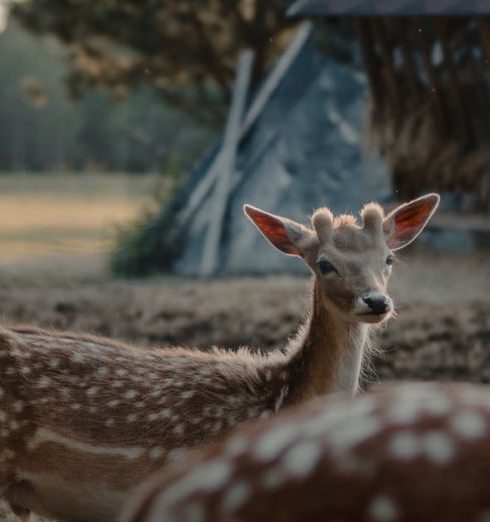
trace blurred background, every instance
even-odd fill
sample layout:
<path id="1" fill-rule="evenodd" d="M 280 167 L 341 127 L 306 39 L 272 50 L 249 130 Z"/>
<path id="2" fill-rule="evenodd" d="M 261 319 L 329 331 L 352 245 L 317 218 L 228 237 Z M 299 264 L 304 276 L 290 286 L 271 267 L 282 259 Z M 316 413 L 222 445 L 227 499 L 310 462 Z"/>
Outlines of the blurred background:
<path id="1" fill-rule="evenodd" d="M 166 1 L 0 0 L 0 315 L 3 323 L 17 322 L 110 335 L 143 345 L 167 343 L 200 346 L 248 344 L 261 349 L 277 348 L 297 327 L 307 303 L 306 275 L 301 263 L 273 251 L 242 216 L 243 202 L 304 222 L 316 206 L 329 206 L 336 212 L 356 212 L 363 203 L 374 198 L 387 207 L 431 190 L 442 194 L 442 207 L 420 239 L 397 258 L 391 290 L 398 303 L 398 318 L 379 334 L 381 351 L 365 383 L 394 379 L 452 379 L 490 382 L 490 117 L 490 20 L 485 16 L 405 12 L 414 2 L 391 2 L 390 13 L 363 12 L 363 2 L 353 2 L 347 17 L 343 2 L 251 0 L 192 0 Z"/>
<path id="2" fill-rule="evenodd" d="M 245 220 L 241 208 L 245 202 L 305 223 L 315 206 L 329 206 L 336 212 L 357 212 L 364 202 L 377 199 L 387 208 L 431 190 L 442 194 L 441 208 L 417 242 L 397 256 L 391 286 L 399 316 L 379 332 L 379 353 L 365 377 L 365 387 L 380 380 L 427 379 L 490 382 L 490 117 L 490 19 L 470 12 L 474 2 L 445 2 L 452 14 L 431 11 L 431 2 L 390 1 L 388 13 L 372 11 L 389 3 L 348 2 L 332 0 L 234 0 L 131 1 L 127 0 L 0 0 L 0 317 L 3 324 L 20 323 L 98 333 L 145 345 L 170 344 L 210 348 L 213 344 L 235 347 L 245 344 L 263 350 L 277 348 L 295 331 L 308 304 L 307 274 L 300 261 L 276 253 Z"/>

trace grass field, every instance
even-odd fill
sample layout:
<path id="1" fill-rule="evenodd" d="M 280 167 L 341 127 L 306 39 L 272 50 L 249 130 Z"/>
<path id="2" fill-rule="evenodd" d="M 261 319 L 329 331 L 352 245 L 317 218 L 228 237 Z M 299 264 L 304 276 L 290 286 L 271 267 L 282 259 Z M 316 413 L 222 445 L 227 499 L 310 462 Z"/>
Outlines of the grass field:
<path id="1" fill-rule="evenodd" d="M 33 256 L 51 256 L 61 254 L 81 254 L 88 255 L 107 251 L 111 246 L 116 225 L 127 223 L 134 219 L 142 209 L 155 203 L 153 195 L 156 190 L 161 190 L 159 177 L 155 175 L 133 176 L 122 174 L 58 174 L 43 175 L 23 174 L 0 174 L 0 261 L 5 262 L 27 259 Z"/>

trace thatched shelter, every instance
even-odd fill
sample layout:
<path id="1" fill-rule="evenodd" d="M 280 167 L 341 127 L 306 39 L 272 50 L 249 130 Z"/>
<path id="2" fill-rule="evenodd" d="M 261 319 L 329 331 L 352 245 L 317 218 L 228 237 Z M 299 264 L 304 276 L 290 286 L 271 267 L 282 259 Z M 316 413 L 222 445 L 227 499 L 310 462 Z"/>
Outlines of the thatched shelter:
<path id="1" fill-rule="evenodd" d="M 388 162 L 395 189 L 400 199 L 410 197 L 424 190 L 435 190 L 455 194 L 459 208 L 486 213 L 490 212 L 490 119 L 487 112 L 490 105 L 490 19 L 481 13 L 490 11 L 490 2 L 449 0 L 441 1 L 425 1 L 395 0 L 374 2 L 337 0 L 300 0 L 289 9 L 291 14 L 332 16 L 353 15 L 372 98 L 368 136 L 371 144 L 377 145 Z"/>

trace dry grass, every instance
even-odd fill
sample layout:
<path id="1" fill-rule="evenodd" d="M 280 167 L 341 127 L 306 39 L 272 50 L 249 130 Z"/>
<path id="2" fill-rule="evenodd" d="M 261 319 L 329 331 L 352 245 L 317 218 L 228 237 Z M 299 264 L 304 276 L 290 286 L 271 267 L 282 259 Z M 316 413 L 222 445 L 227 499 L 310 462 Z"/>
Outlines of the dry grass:
<path id="1" fill-rule="evenodd" d="M 156 187 L 157 180 L 155 176 L 134 177 L 122 174 L 98 175 L 55 174 L 42 176 L 23 174 L 10 175 L 0 174 L 0 207 L 2 217 L 0 221 L 0 259 L 5 261 L 38 255 L 48 255 L 64 253 L 89 254 L 102 251 L 106 251 L 110 248 L 115 225 L 126 223 L 134 219 L 144 206 L 151 202 L 151 195 Z"/>

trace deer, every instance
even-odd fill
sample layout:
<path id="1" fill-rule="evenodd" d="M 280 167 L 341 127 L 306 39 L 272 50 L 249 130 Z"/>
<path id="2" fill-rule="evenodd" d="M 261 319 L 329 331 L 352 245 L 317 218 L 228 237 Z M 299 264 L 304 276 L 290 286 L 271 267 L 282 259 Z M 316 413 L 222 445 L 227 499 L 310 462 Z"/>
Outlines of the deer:
<path id="1" fill-rule="evenodd" d="M 353 398 L 344 394 L 333 394 L 325 398 L 316 398 L 278 415 L 268 423 L 257 421 L 244 425 L 223 440 L 193 454 L 189 454 L 153 478 L 136 492 L 121 513 L 119 522 L 247 522 L 266 521 L 275 522 L 332 521 L 355 522 L 431 522 L 437 520 L 448 522 L 487 522 L 490 518 L 490 395 L 489 386 L 464 383 L 410 383 L 378 385 L 371 391 Z"/>
<path id="2" fill-rule="evenodd" d="M 183 347 L 140 348 L 109 339 L 84 334 L 51 331 L 21 326 L 0 328 L 0 493 L 20 520 L 27 521 L 31 512 L 67 522 L 98 522 L 114 520 L 129 492 L 183 453 L 221 438 L 248 419 L 266 419 L 287 408 L 322 394 L 339 391 L 357 394 L 363 364 L 370 352 L 368 339 L 371 329 L 393 315 L 394 305 L 386 290 L 395 251 L 407 246 L 420 234 L 439 204 L 438 194 L 428 194 L 401 205 L 386 215 L 379 204 L 367 204 L 361 211 L 361 224 L 351 215 L 334 217 L 326 207 L 315 211 L 309 227 L 246 205 L 243 211 L 271 244 L 283 253 L 303 259 L 312 272 L 313 286 L 310 308 L 298 332 L 281 349 L 264 354 L 245 347 L 234 350 L 215 348 L 209 352 Z"/>

